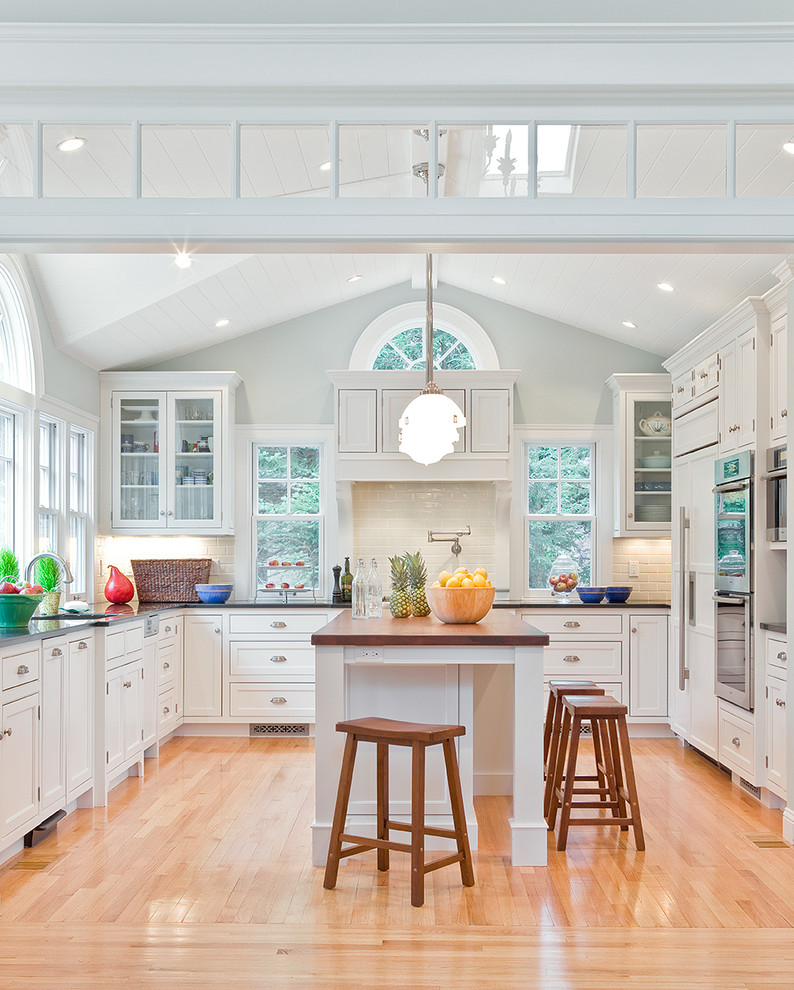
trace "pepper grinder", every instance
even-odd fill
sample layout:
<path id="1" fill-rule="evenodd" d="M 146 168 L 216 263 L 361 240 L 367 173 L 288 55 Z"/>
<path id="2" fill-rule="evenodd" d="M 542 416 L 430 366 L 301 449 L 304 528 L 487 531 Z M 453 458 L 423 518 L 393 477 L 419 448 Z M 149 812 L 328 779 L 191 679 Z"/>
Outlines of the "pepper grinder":
<path id="1" fill-rule="evenodd" d="M 342 569 L 340 564 L 332 566 L 332 570 L 334 577 L 334 584 L 332 596 L 332 603 L 343 603 L 343 595 L 340 583 L 340 577 Z"/>

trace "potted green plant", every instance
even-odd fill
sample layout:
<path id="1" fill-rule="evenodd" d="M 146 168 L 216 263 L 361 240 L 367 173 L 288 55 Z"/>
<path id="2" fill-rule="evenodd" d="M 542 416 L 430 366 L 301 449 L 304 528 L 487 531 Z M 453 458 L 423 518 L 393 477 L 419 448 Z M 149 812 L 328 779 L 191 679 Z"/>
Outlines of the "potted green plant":
<path id="1" fill-rule="evenodd" d="M 56 614 L 59 610 L 61 591 L 60 587 L 61 577 L 60 565 L 50 557 L 43 557 L 35 564 L 35 583 L 40 586 L 43 592 L 43 598 L 39 610 L 39 614 Z"/>
<path id="2" fill-rule="evenodd" d="M 4 546 L 0 548 L 0 583 L 6 582 L 10 582 L 15 584 L 19 583 L 20 573 L 18 558 L 9 547 Z"/>

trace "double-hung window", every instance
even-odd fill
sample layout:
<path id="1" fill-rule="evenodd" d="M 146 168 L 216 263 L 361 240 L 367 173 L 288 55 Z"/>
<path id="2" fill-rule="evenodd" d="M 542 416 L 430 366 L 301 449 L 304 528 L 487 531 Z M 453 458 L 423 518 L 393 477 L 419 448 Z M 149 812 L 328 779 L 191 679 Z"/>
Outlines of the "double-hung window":
<path id="1" fill-rule="evenodd" d="M 69 434 L 68 467 L 68 509 L 69 559 L 74 579 L 68 590 L 71 595 L 82 597 L 89 593 L 88 576 L 91 557 L 89 544 L 92 538 L 91 521 L 92 501 L 91 497 L 92 487 L 93 433 L 76 426 L 71 426 Z"/>
<path id="2" fill-rule="evenodd" d="M 254 457 L 253 519 L 255 554 L 255 589 L 257 593 L 266 590 L 312 591 L 321 587 L 320 575 L 324 573 L 322 555 L 324 515 L 322 488 L 322 449 L 319 444 L 301 443 L 254 443 Z"/>
<path id="3" fill-rule="evenodd" d="M 61 505 L 61 488 L 59 474 L 59 424 L 55 421 L 41 416 L 39 424 L 38 441 L 38 484 L 39 500 L 38 523 L 38 551 L 57 551 L 59 544 L 58 522 Z"/>
<path id="4" fill-rule="evenodd" d="M 526 503 L 527 587 L 529 591 L 548 588 L 548 581 L 554 560 L 563 553 L 578 563 L 580 584 L 589 585 L 595 572 L 596 522 L 595 487 L 595 443 L 527 443 L 526 448 Z"/>
<path id="5" fill-rule="evenodd" d="M 16 434 L 15 414 L 9 410 L 0 407 L 0 544 L 12 547 L 15 541 L 15 478 L 14 467 L 16 460 L 15 456 Z"/>

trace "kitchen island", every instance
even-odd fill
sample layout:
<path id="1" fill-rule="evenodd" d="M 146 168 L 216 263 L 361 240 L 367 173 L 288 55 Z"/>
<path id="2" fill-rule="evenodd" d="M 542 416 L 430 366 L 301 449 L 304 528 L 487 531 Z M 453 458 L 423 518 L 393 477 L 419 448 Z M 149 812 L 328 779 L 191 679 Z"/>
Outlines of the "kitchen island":
<path id="1" fill-rule="evenodd" d="M 313 827 L 313 864 L 325 865 L 344 741 L 335 728 L 337 721 L 366 716 L 378 716 L 405 720 L 466 725 L 467 733 L 459 739 L 459 761 L 471 847 L 477 848 L 477 826 L 473 803 L 473 668 L 479 664 L 508 665 L 513 669 L 513 814 L 510 820 L 513 866 L 545 866 L 547 829 L 542 808 L 543 647 L 549 643 L 548 636 L 510 613 L 492 610 L 479 624 L 445 625 L 432 616 L 425 618 L 355 620 L 345 611 L 314 633 L 311 640 L 316 650 L 316 800 Z M 374 749 L 365 745 L 359 753 L 349 808 L 352 831 L 373 834 L 375 818 Z M 432 763 L 428 752 L 426 810 L 427 822 L 449 827 L 450 819 L 441 758 Z M 394 752 L 390 770 L 392 817 L 408 819 L 410 804 L 410 765 L 406 752 Z"/>

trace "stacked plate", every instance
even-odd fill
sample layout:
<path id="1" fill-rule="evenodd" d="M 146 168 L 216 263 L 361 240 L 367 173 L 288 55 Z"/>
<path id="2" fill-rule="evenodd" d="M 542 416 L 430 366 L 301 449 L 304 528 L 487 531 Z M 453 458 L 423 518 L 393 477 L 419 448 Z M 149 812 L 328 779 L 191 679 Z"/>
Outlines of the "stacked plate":
<path id="1" fill-rule="evenodd" d="M 636 510 L 636 520 L 642 522 L 670 522 L 671 515 L 669 505 L 639 505 Z"/>
<path id="2" fill-rule="evenodd" d="M 207 470 L 194 470 L 192 473 L 193 481 L 194 485 L 207 485 Z"/>

